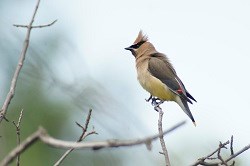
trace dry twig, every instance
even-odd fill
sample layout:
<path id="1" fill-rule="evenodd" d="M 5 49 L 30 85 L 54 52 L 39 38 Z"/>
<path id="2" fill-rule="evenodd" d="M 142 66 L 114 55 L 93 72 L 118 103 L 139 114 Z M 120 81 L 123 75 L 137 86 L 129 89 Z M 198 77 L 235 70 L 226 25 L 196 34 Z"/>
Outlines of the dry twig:
<path id="1" fill-rule="evenodd" d="M 160 154 L 163 154 L 165 159 L 166 166 L 171 166 L 169 157 L 166 145 L 164 139 L 163 135 L 162 122 L 163 114 L 164 114 L 161 108 L 160 109 L 160 105 L 164 103 L 165 102 L 161 100 L 152 96 L 151 94 L 150 96 L 147 100 L 146 98 L 146 102 L 150 102 L 151 100 L 151 105 L 154 106 L 155 112 L 156 110 L 159 114 L 158 124 L 159 138 L 162 149 L 163 152 L 160 152 Z M 160 100 L 159 102 L 156 100 Z"/>
<path id="2" fill-rule="evenodd" d="M 15 25 L 13 26 L 19 27 L 23 27 L 27 28 L 27 31 L 26 36 L 24 41 L 23 46 L 17 66 L 12 79 L 9 91 L 4 102 L 2 107 L 0 111 L 0 123 L 1 123 L 3 119 L 7 120 L 5 116 L 8 109 L 9 105 L 11 101 L 14 96 L 18 78 L 24 62 L 26 55 L 27 50 L 29 45 L 30 37 L 31 32 L 32 28 L 40 28 L 47 27 L 53 25 L 56 21 L 56 20 L 49 24 L 45 25 L 36 26 L 32 26 L 38 9 L 40 2 L 40 0 L 38 0 L 30 22 L 29 25 Z"/>
<path id="3" fill-rule="evenodd" d="M 228 141 L 222 144 L 220 141 L 219 147 L 215 150 L 215 151 L 208 155 L 199 159 L 194 163 L 190 166 L 196 166 L 200 165 L 209 166 L 217 166 L 221 165 L 228 166 L 229 164 L 228 162 L 235 158 L 242 153 L 247 150 L 250 149 L 250 144 L 242 149 L 236 153 L 233 152 L 233 135 L 231 138 L 231 141 Z M 223 148 L 227 149 L 226 145 L 230 144 L 230 149 L 231 155 L 227 159 L 223 159 L 221 155 L 220 156 L 222 147 Z M 216 159 L 220 161 L 214 162 L 210 162 L 205 160 L 214 160 Z M 229 165 L 232 166 L 235 164 L 235 161 L 234 161 Z M 216 154 L 217 152 L 217 156 L 215 157 L 211 157 Z"/>
<path id="4" fill-rule="evenodd" d="M 162 109 L 158 106 L 159 107 L 155 107 L 155 110 L 159 112 L 158 126 L 159 136 L 160 141 L 162 149 L 163 152 L 160 154 L 163 154 L 165 159 L 166 165 L 166 166 L 170 166 L 170 162 L 167 149 L 166 146 L 163 135 L 162 132 L 163 134 L 162 123 L 163 113 Z"/>
<path id="5" fill-rule="evenodd" d="M 39 136 L 42 134 L 43 130 L 41 127 L 40 129 L 35 132 L 28 137 L 18 146 L 13 150 L 0 162 L 0 166 L 6 166 L 11 163 L 14 159 L 28 148 L 34 143 L 38 140 L 39 140 Z"/>
<path id="6" fill-rule="evenodd" d="M 232 157 L 234 155 L 233 144 L 233 134 L 231 137 L 230 147 L 230 151 Z M 235 161 L 233 161 L 231 165 L 232 166 L 234 166 L 235 165 Z"/>
<path id="7" fill-rule="evenodd" d="M 13 161 L 16 156 L 24 151 L 29 147 L 35 142 L 40 139 L 42 142 L 53 147 L 65 149 L 73 148 L 78 149 L 90 149 L 97 150 L 103 148 L 110 148 L 128 146 L 132 146 L 136 145 L 145 144 L 147 145 L 152 143 L 151 142 L 157 139 L 160 135 L 161 134 L 158 134 L 140 139 L 124 140 L 108 140 L 104 141 L 86 142 L 76 142 L 64 141 L 56 139 L 52 137 L 47 134 L 46 130 L 41 127 L 39 129 L 30 136 L 23 141 L 19 146 L 15 148 L 1 161 L 0 165 L 3 166 L 7 165 Z M 169 134 L 171 132 L 175 130 L 186 123 L 184 121 L 177 124 L 171 128 L 163 132 L 163 135 Z"/>
<path id="8" fill-rule="evenodd" d="M 219 147 L 217 154 L 217 158 L 221 161 L 221 164 L 225 165 L 223 166 L 227 166 L 229 165 L 225 162 L 220 153 L 221 153 L 221 149 L 223 148 L 227 149 L 227 147 L 220 142 Z"/>
<path id="9" fill-rule="evenodd" d="M 20 145 L 20 125 L 23 115 L 23 108 L 20 113 L 20 114 L 17 124 L 16 124 L 14 120 L 13 122 L 14 126 L 16 127 L 17 141 L 17 145 Z M 21 165 L 20 164 L 20 154 L 18 154 L 17 159 L 17 166 Z"/>
<path id="10" fill-rule="evenodd" d="M 246 146 L 239 151 L 235 153 L 233 154 L 235 155 L 231 155 L 227 160 L 226 158 L 225 162 L 229 162 L 231 160 L 235 158 L 242 153 L 248 150 L 249 148 L 250 150 L 250 144 Z"/>
<path id="11" fill-rule="evenodd" d="M 78 140 L 75 142 L 80 142 L 85 139 L 88 135 L 94 134 L 98 134 L 93 130 L 91 132 L 87 132 L 88 126 L 90 121 L 92 110 L 93 109 L 90 109 L 87 117 L 85 122 L 85 126 L 84 127 L 78 123 L 76 122 L 77 125 L 82 129 L 82 133 Z M 74 149 L 75 148 L 70 148 L 72 149 L 67 150 L 61 157 L 54 165 L 55 166 L 57 166 L 62 163 L 62 162 Z"/>
<path id="12" fill-rule="evenodd" d="M 52 26 L 55 22 L 56 24 L 57 20 L 54 20 L 54 21 L 48 24 L 35 26 L 31 26 L 31 28 L 42 28 Z M 18 27 L 25 28 L 29 28 L 29 26 L 27 25 L 25 25 L 13 24 L 13 26 Z"/>

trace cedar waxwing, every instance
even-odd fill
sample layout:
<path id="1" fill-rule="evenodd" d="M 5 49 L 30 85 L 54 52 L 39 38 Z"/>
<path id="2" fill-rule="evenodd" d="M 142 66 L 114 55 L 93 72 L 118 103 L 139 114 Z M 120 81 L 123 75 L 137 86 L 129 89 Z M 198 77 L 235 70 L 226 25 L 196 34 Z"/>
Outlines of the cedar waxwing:
<path id="1" fill-rule="evenodd" d="M 176 102 L 189 117 L 195 125 L 195 121 L 190 110 L 187 102 L 193 104 L 191 100 L 196 101 L 186 89 L 184 85 L 178 76 L 174 68 L 167 57 L 163 54 L 158 52 L 155 48 L 152 43 L 149 42 L 147 36 L 143 35 L 142 31 L 140 31 L 136 39 L 133 44 L 125 49 L 131 51 L 136 60 L 137 78 L 142 87 L 149 92 L 151 96 L 148 100 L 152 99 L 152 104 L 156 104 L 157 106 L 165 101 L 172 101 Z M 155 97 L 161 100 L 158 104 Z"/>

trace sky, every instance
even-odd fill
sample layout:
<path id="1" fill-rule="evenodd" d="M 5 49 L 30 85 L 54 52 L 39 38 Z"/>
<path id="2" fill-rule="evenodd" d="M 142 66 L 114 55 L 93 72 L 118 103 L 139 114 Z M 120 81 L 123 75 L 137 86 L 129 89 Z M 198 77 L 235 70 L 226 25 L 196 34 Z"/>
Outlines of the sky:
<path id="1" fill-rule="evenodd" d="M 71 59 L 58 61 L 60 70 L 59 76 L 68 83 L 74 79 L 69 73 L 73 71 L 78 78 L 86 74 L 99 81 L 113 97 L 127 109 L 127 113 L 133 112 L 134 116 L 141 121 L 140 126 L 146 127 L 148 135 L 157 132 L 157 125 L 158 114 L 154 111 L 152 106 L 144 100 L 150 95 L 141 88 L 137 80 L 134 57 L 123 48 L 131 45 L 141 29 L 147 35 L 158 51 L 166 54 L 173 64 L 178 74 L 188 90 L 198 102 L 190 106 L 193 115 L 196 120 L 197 127 L 193 126 L 191 122 L 176 103 L 169 102 L 164 103 L 162 107 L 165 113 L 163 121 L 165 129 L 183 120 L 187 120 L 188 124 L 167 138 L 166 143 L 170 150 L 176 152 L 180 151 L 184 154 L 189 153 L 189 148 L 193 149 L 193 158 L 185 157 L 184 161 L 190 163 L 202 155 L 194 149 L 208 148 L 207 153 L 215 149 L 214 145 L 220 141 L 224 142 L 230 139 L 231 135 L 234 135 L 236 151 L 249 144 L 250 132 L 249 123 L 250 111 L 249 91 L 250 80 L 249 76 L 250 66 L 250 49 L 249 45 L 250 41 L 250 2 L 246 0 L 233 1 L 229 0 L 210 1 L 198 0 L 187 1 L 183 0 L 171 1 L 156 0 L 120 1 L 113 0 L 101 1 L 94 0 L 88 1 L 56 1 L 42 1 L 34 24 L 45 24 L 57 19 L 59 20 L 53 28 L 63 27 L 72 40 L 73 46 L 71 51 L 65 52 L 72 55 Z M 14 5 L 11 11 L 17 11 L 21 6 L 27 9 L 19 12 L 20 18 L 13 15 L 8 16 L 9 22 L 18 23 L 27 21 L 33 10 L 34 3 Z M 249 151 L 239 157 L 246 165 L 250 165 Z M 132 129 L 137 124 L 128 120 L 128 129 Z M 35 38 L 43 34 L 34 33 Z M 70 70 L 68 66 L 74 66 Z"/>

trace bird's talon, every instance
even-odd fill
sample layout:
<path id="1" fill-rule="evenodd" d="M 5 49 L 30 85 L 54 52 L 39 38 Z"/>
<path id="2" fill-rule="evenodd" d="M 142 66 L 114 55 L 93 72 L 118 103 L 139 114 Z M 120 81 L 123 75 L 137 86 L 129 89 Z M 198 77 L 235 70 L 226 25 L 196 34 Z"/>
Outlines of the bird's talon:
<path id="1" fill-rule="evenodd" d="M 148 102 L 153 98 L 151 94 L 150 97 L 148 99 L 144 99 Z"/>
<path id="2" fill-rule="evenodd" d="M 159 99 L 157 100 L 161 100 L 159 102 L 155 101 L 158 99 L 154 100 L 154 103 L 151 104 L 154 106 L 156 107 L 154 108 L 159 107 L 163 102 L 164 104 L 164 101 Z"/>
<path id="3" fill-rule="evenodd" d="M 164 102 L 164 101 L 158 98 L 154 97 L 153 96 L 151 100 L 153 101 L 151 103 L 152 105 L 157 107 L 158 106 Z"/>

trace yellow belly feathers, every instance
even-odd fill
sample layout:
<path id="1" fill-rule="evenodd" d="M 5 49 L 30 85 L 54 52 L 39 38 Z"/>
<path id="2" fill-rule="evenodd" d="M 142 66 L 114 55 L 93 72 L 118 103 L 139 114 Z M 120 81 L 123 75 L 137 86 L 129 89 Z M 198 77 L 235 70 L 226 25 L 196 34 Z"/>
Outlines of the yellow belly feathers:
<path id="1" fill-rule="evenodd" d="M 140 81 L 141 86 L 146 90 L 153 96 L 157 97 L 163 100 L 170 101 L 175 101 L 175 97 L 174 93 L 170 91 L 168 87 L 158 79 L 157 78 L 152 76 L 147 69 L 147 66 L 145 66 L 142 65 L 140 70 L 137 70 L 138 78 L 137 76 L 139 83 Z M 146 65 L 146 63 L 144 64 Z"/>

